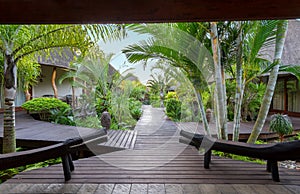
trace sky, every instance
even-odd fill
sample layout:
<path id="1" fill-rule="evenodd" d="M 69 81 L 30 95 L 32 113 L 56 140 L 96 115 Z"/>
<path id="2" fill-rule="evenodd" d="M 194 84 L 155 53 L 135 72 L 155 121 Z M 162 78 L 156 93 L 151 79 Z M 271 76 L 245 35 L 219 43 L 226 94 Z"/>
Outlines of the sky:
<path id="1" fill-rule="evenodd" d="M 109 42 L 103 43 L 105 42 L 99 42 L 100 49 L 104 51 L 107 54 L 112 53 L 114 54 L 110 62 L 113 67 L 117 70 L 122 73 L 123 72 L 127 69 L 129 68 L 133 68 L 135 69 L 131 72 L 138 77 L 141 83 L 146 84 L 150 77 L 151 71 L 151 66 L 154 64 L 149 63 L 145 69 L 144 68 L 142 63 L 131 64 L 131 63 L 127 61 L 126 56 L 121 51 L 128 46 L 140 42 L 138 41 L 146 40 L 151 36 L 147 35 L 141 35 L 137 33 L 131 31 L 127 31 L 128 36 L 122 40 L 120 40 Z"/>

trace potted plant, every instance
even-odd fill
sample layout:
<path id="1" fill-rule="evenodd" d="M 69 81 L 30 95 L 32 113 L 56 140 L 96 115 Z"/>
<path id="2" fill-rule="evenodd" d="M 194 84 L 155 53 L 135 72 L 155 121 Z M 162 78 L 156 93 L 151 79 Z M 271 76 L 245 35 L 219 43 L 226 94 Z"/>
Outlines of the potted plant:
<path id="1" fill-rule="evenodd" d="M 279 135 L 280 141 L 282 142 L 284 138 L 284 135 L 287 135 L 292 133 L 293 131 L 293 127 L 291 122 L 288 116 L 287 115 L 279 114 L 275 114 L 271 116 L 271 119 L 269 129 L 270 131 L 275 132 Z"/>

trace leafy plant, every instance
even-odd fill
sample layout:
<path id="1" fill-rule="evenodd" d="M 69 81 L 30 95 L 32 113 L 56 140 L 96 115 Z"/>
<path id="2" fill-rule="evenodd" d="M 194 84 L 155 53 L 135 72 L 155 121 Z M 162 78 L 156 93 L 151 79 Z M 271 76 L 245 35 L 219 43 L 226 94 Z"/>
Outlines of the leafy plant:
<path id="1" fill-rule="evenodd" d="M 176 121 L 180 120 L 181 116 L 181 102 L 177 99 L 173 98 L 169 98 L 171 99 L 166 100 L 166 113 L 168 117 L 175 121 Z"/>
<path id="2" fill-rule="evenodd" d="M 129 101 L 129 107 L 130 113 L 133 118 L 137 120 L 141 117 L 142 113 L 141 106 L 142 108 L 142 103 L 139 101 L 132 98 L 130 98 Z"/>
<path id="3" fill-rule="evenodd" d="M 74 122 L 74 118 L 72 113 L 72 109 L 69 107 L 70 108 L 62 109 L 54 109 L 50 110 L 51 115 L 50 120 L 51 121 L 57 124 L 69 125 L 70 126 L 74 126 L 77 124 Z"/>
<path id="4" fill-rule="evenodd" d="M 271 119 L 269 129 L 270 131 L 275 132 L 279 135 L 280 141 L 282 142 L 284 138 L 284 135 L 287 135 L 292 133 L 293 131 L 293 127 L 291 122 L 288 116 L 287 115 L 279 114 L 275 114 L 271 116 Z"/>
<path id="5" fill-rule="evenodd" d="M 91 128 L 95 128 L 96 129 L 101 128 L 101 124 L 99 119 L 98 116 L 86 116 L 88 117 L 78 118 L 75 120 L 76 126 L 83 127 Z"/>
<path id="6" fill-rule="evenodd" d="M 150 97 L 150 103 L 152 106 L 152 107 L 156 108 L 160 107 L 160 103 L 161 99 L 160 99 L 159 95 L 154 95 L 153 93 Z"/>
<path id="7" fill-rule="evenodd" d="M 30 164 L 28 165 L 15 168 L 8 169 L 0 171 L 0 184 L 5 181 L 9 179 L 19 173 L 23 171 L 31 170 L 40 168 L 45 167 L 52 165 L 61 163 L 61 158 L 56 158 L 58 159 L 50 159 L 43 162 L 36 163 L 34 164 Z"/>
<path id="8" fill-rule="evenodd" d="M 42 98 L 35 98 L 29 101 L 25 102 L 21 107 L 30 112 L 47 112 L 53 109 L 65 109 L 70 108 L 70 105 L 58 99 L 54 98 L 44 97 L 40 97 Z"/>
<path id="9" fill-rule="evenodd" d="M 262 164 L 266 164 L 266 161 L 258 159 L 245 156 L 236 155 L 234 154 L 225 153 L 220 151 L 212 150 L 213 155 L 215 155 L 221 157 L 225 157 L 235 160 L 237 160 L 251 162 Z M 261 140 L 258 140 L 254 143 L 257 144 L 264 144 L 267 143 Z"/>

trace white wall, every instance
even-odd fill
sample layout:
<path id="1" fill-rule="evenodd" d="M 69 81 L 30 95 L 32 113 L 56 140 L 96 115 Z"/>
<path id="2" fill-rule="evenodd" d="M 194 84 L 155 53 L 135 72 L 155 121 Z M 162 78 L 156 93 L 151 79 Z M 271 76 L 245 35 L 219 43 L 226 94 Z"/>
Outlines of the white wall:
<path id="1" fill-rule="evenodd" d="M 47 66 L 42 66 L 42 75 L 40 81 L 37 85 L 33 87 L 32 94 L 33 92 L 33 98 L 41 97 L 44 95 L 54 95 L 54 92 L 52 87 L 51 80 L 52 75 L 53 67 Z M 61 85 L 59 82 L 60 77 L 67 72 L 59 68 L 57 68 L 56 84 L 58 92 L 58 96 L 59 98 L 63 97 L 67 95 L 72 95 L 72 90 L 71 85 L 68 80 L 64 80 Z M 81 89 L 76 89 L 75 91 L 75 95 L 79 97 L 82 93 Z"/>

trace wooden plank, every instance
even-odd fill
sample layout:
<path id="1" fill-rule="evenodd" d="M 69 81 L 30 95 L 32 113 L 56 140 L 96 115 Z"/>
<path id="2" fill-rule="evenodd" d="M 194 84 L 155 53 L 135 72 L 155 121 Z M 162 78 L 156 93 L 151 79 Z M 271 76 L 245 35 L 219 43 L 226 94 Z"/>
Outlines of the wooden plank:
<path id="1" fill-rule="evenodd" d="M 129 147 L 130 149 L 134 149 L 135 148 L 135 144 L 137 137 L 137 131 L 134 131 L 135 134 L 134 135 L 132 139 L 131 143 Z"/>
<path id="2" fill-rule="evenodd" d="M 109 146 L 114 139 L 115 139 L 118 134 L 118 131 L 116 130 L 109 130 L 108 134 L 108 138 L 109 137 L 107 142 L 102 145 L 104 145 L 108 146 L 108 144 Z"/>
<path id="3" fill-rule="evenodd" d="M 127 131 L 122 130 L 121 132 L 120 130 L 121 135 L 117 141 L 116 142 L 114 146 L 117 147 L 121 147 L 121 143 L 122 143 L 127 133 Z"/>
<path id="4" fill-rule="evenodd" d="M 125 132 L 126 133 L 124 137 L 123 138 L 122 142 L 120 143 L 120 147 L 126 148 L 126 146 L 125 146 L 128 140 L 131 140 L 129 138 L 131 135 L 132 134 L 131 131 L 127 131 L 129 130 L 123 132 Z"/>
<path id="5" fill-rule="evenodd" d="M 131 131 L 130 134 L 131 135 L 127 138 L 129 139 L 127 140 L 125 145 L 123 146 L 126 147 L 128 149 L 134 149 L 131 147 L 130 146 L 133 139 L 136 134 L 136 132 L 135 131 Z"/>
<path id="6" fill-rule="evenodd" d="M 115 147 L 117 142 L 120 138 L 122 135 L 122 131 L 117 131 L 115 136 L 113 140 L 112 138 L 109 144 L 109 146 Z"/>

